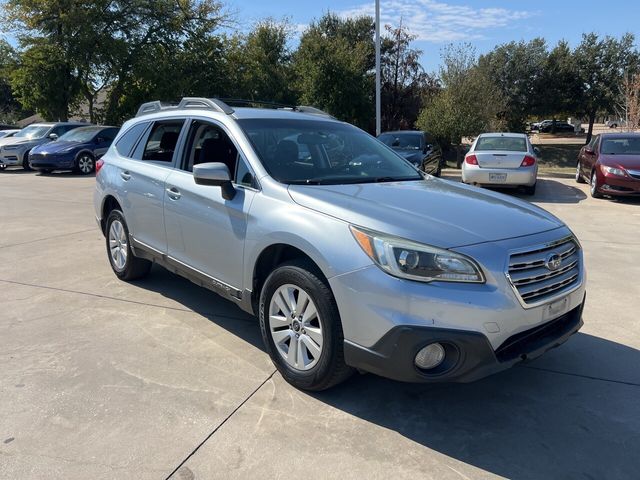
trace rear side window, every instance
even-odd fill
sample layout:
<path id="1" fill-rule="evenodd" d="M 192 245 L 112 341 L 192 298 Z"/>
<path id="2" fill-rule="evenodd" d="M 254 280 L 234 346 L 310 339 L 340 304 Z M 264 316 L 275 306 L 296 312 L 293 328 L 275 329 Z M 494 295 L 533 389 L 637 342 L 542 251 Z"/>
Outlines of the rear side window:
<path id="1" fill-rule="evenodd" d="M 169 120 L 155 122 L 148 137 L 144 143 L 144 149 L 142 150 L 141 159 L 145 161 L 172 162 L 174 153 L 181 130 L 184 124 L 184 120 Z M 140 149 L 137 149 L 134 158 L 140 158 Z"/>
<path id="2" fill-rule="evenodd" d="M 135 125 L 122 135 L 116 143 L 115 147 L 118 153 L 123 156 L 127 157 L 131 157 L 131 152 L 142 134 L 146 129 L 149 123 L 140 123 Z"/>
<path id="3" fill-rule="evenodd" d="M 527 146 L 526 139 L 522 137 L 517 137 L 490 136 L 486 137 L 482 137 L 478 139 L 475 149 L 477 151 L 511 151 L 524 152 L 528 151 Z"/>

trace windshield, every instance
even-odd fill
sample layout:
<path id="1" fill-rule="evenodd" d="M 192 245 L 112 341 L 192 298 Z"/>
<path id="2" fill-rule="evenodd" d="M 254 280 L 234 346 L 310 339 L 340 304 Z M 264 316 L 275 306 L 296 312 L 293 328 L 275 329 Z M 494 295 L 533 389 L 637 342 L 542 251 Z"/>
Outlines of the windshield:
<path id="1" fill-rule="evenodd" d="M 386 144 L 386 145 L 395 149 L 401 149 L 418 150 L 422 148 L 421 137 L 423 136 L 419 133 L 383 133 L 377 138 L 381 141 Z"/>
<path id="2" fill-rule="evenodd" d="M 29 126 L 19 131 L 13 137 L 30 138 L 28 139 L 36 138 L 40 138 L 44 137 L 51 127 L 49 126 Z"/>
<path id="3" fill-rule="evenodd" d="M 100 128 L 90 127 L 88 128 L 77 128 L 70 131 L 59 137 L 58 141 L 77 142 L 87 142 L 93 139 L 93 138 L 100 130 Z"/>
<path id="4" fill-rule="evenodd" d="M 412 180 L 422 180 L 422 176 L 416 169 L 387 147 L 373 137 L 359 129 L 350 125 L 336 122 L 325 121 L 282 119 L 242 119 L 238 122 L 252 143 L 262 163 L 271 176 L 282 183 L 291 184 L 341 184 Z"/>
<path id="5" fill-rule="evenodd" d="M 640 137 L 626 137 L 622 138 L 603 139 L 601 149 L 602 154 L 636 155 L 640 155 Z"/>
<path id="6" fill-rule="evenodd" d="M 475 149 L 475 151 L 508 151 L 527 152 L 527 147 L 526 140 L 521 137 L 489 136 L 485 136 L 478 139 Z"/>

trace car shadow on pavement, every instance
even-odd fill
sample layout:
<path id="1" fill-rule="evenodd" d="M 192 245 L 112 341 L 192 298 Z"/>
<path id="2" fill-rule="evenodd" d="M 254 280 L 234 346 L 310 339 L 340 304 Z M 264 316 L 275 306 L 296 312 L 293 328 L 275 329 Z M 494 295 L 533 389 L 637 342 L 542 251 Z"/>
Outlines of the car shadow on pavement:
<path id="1" fill-rule="evenodd" d="M 405 384 L 370 375 L 356 377 L 339 387 L 313 396 L 345 412 L 395 432 L 421 445 L 476 468 L 511 479 L 574 478 L 636 478 L 640 463 L 640 401 L 640 375 L 637 370 L 640 360 L 640 351 L 623 345 L 579 332 L 566 344 L 534 362 L 517 366 L 510 370 L 470 384 Z"/>
<path id="2" fill-rule="evenodd" d="M 265 350 L 260 332 L 257 318 L 248 314 L 242 310 L 234 303 L 225 299 L 213 292 L 198 286 L 180 276 L 172 273 L 160 266 L 154 265 L 150 275 L 143 279 L 131 282 L 138 287 L 156 292 L 169 299 L 173 300 L 244 340 L 256 348 Z"/>
<path id="3" fill-rule="evenodd" d="M 300 392 L 357 418 L 395 432 L 420 445 L 478 469 L 476 476 L 484 476 L 483 471 L 513 479 L 568 478 L 635 478 L 640 468 L 640 369 L 640 351 L 625 345 L 579 332 L 565 344 L 531 363 L 517 365 L 512 369 L 470 384 L 405 384 L 369 374 L 356 374 L 343 384 L 325 392 L 311 393 Z M 151 276 L 133 283 L 139 287 L 154 291 L 181 304 L 264 352 L 257 319 L 238 309 L 237 305 L 155 265 Z M 420 450 L 415 450 L 415 458 L 420 459 Z"/>
<path id="4" fill-rule="evenodd" d="M 517 190 L 495 189 L 497 191 L 507 194 L 511 193 L 521 199 L 537 203 L 544 203 L 563 204 L 578 203 L 588 198 L 587 195 L 581 188 L 575 186 L 567 185 L 556 180 L 548 178 L 539 178 L 537 182 L 537 189 L 536 194 L 532 196 L 526 195 Z"/>

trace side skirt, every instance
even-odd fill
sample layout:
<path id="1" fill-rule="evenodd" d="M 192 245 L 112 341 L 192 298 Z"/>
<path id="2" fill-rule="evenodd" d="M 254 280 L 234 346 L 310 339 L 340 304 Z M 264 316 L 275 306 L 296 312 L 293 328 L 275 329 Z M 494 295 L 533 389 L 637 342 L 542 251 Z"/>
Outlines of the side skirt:
<path id="1" fill-rule="evenodd" d="M 161 252 L 141 242 L 130 236 L 131 244 L 135 256 L 154 262 L 168 270 L 185 278 L 197 285 L 212 291 L 226 299 L 234 301 L 241 308 L 251 314 L 254 314 L 251 304 L 251 291 L 247 290 L 243 291 L 189 266 L 168 255 Z"/>

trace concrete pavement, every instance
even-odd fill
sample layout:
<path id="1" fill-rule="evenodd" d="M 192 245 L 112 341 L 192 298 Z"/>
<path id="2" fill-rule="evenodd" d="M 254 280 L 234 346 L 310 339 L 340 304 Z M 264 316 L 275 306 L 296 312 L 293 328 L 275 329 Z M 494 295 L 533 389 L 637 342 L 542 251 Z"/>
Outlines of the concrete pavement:
<path id="1" fill-rule="evenodd" d="M 157 267 L 148 279 L 130 284 L 118 281 L 109 269 L 103 239 L 94 222 L 91 200 L 94 179 L 63 173 L 46 176 L 18 171 L 0 172 L 0 363 L 0 478 L 165 478 L 174 472 L 173 478 L 491 478 L 635 478 L 640 468 L 640 324 L 636 318 L 640 301 L 640 201 L 591 200 L 586 186 L 564 179 L 541 179 L 534 202 L 568 222 L 583 244 L 589 275 L 588 297 L 583 330 L 564 345 L 532 363 L 469 385 L 408 385 L 364 374 L 328 392 L 310 394 L 294 390 L 279 377 L 263 349 L 256 321 L 219 297 Z"/>

